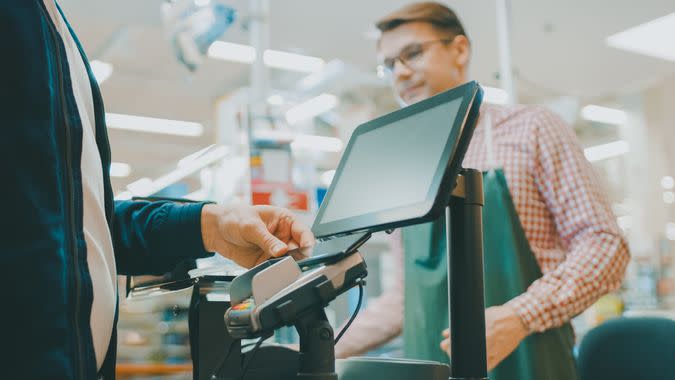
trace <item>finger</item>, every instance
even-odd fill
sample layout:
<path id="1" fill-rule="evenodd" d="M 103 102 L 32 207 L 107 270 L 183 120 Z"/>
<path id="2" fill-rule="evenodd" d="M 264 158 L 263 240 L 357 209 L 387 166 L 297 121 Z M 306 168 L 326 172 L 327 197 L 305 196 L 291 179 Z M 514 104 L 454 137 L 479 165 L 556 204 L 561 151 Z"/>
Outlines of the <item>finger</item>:
<path id="1" fill-rule="evenodd" d="M 291 219 L 291 235 L 294 241 L 301 247 L 308 247 L 313 246 L 315 242 L 315 238 L 311 230 L 302 223 L 295 219 Z"/>
<path id="2" fill-rule="evenodd" d="M 450 336 L 449 329 L 446 329 L 442 332 L 442 336 L 446 338 L 450 338 L 448 337 Z"/>
<path id="3" fill-rule="evenodd" d="M 283 216 L 279 218 L 278 226 L 277 230 L 273 232 L 275 236 L 283 242 L 287 243 L 292 239 L 291 232 L 291 224 L 290 217 Z"/>
<path id="4" fill-rule="evenodd" d="M 288 249 L 287 245 L 276 237 L 270 232 L 262 221 L 259 221 L 254 223 L 251 227 L 244 228 L 242 235 L 246 240 L 256 245 L 265 252 L 265 254 L 275 257 L 283 255 Z"/>
<path id="5" fill-rule="evenodd" d="M 442 341 L 441 340 L 440 347 L 444 352 L 449 353 L 450 351 L 450 343 L 449 339 L 446 339 Z"/>

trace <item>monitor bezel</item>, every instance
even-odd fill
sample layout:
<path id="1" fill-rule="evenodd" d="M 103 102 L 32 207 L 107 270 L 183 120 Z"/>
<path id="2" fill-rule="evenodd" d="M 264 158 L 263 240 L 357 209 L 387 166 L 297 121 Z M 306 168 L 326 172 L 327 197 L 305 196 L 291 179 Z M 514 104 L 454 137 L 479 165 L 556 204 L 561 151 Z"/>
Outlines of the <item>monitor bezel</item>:
<path id="1" fill-rule="evenodd" d="M 438 218 L 449 202 L 465 154 L 476 125 L 483 93 L 477 82 L 472 81 L 414 104 L 364 123 L 355 129 L 339 163 L 332 182 L 317 213 L 312 230 L 317 238 L 363 232 L 375 232 L 427 222 Z M 432 108 L 459 98 L 463 98 L 457 114 L 451 125 L 452 131 L 448 136 L 448 140 L 435 172 L 432 184 L 424 201 L 391 210 L 384 210 L 323 223 L 320 222 L 342 173 L 346 161 L 356 140 L 361 135 Z M 386 215 L 394 213 L 405 214 L 407 208 L 416 214 L 398 218 L 393 220 Z M 367 183 L 364 182 L 364 191 L 367 191 Z M 421 207 L 425 210 L 420 214 Z"/>

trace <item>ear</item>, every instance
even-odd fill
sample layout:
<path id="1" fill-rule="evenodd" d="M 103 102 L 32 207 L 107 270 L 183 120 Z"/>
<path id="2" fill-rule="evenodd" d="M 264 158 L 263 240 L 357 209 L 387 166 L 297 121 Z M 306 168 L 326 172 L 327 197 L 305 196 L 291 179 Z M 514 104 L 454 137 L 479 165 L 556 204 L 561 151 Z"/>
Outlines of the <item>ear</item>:
<path id="1" fill-rule="evenodd" d="M 457 65 L 464 67 L 468 65 L 470 57 L 471 52 L 470 45 L 469 41 L 467 37 L 463 35 L 457 35 L 452 45 L 457 53 L 456 57 L 456 61 Z"/>

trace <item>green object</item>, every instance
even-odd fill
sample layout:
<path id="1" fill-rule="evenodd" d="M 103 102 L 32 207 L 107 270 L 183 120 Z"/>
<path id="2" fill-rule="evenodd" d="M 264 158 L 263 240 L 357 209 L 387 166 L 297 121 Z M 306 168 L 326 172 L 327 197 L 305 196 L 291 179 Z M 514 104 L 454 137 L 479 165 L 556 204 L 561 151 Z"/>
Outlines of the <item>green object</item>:
<path id="1" fill-rule="evenodd" d="M 445 215 L 436 221 L 403 229 L 403 240 L 405 251 L 405 311 L 403 332 L 405 356 L 409 358 L 431 360 L 449 363 L 448 355 L 440 349 L 441 332 L 448 327 L 447 262 L 445 226 Z M 518 218 L 503 172 L 497 169 L 483 174 L 485 203 L 483 212 L 485 307 L 500 305 L 525 292 L 528 286 L 542 275 Z M 578 378 L 573 353 L 574 336 L 572 326 L 568 323 L 560 327 L 528 336 L 513 353 L 498 365 L 489 375 L 491 380 L 574 380 Z"/>

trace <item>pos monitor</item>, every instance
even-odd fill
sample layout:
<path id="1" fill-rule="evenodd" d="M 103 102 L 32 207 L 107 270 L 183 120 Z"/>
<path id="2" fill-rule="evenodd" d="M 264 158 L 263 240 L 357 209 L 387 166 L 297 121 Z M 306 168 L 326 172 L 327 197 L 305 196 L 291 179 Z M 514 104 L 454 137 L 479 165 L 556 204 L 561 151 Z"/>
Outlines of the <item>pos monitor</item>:
<path id="1" fill-rule="evenodd" d="M 356 129 L 351 137 L 336 171 L 334 178 L 315 219 L 312 230 L 318 240 L 358 233 L 369 233 L 426 222 L 439 217 L 448 203 L 475 127 L 482 98 L 482 90 L 476 82 L 470 82 L 363 124 Z"/>

